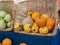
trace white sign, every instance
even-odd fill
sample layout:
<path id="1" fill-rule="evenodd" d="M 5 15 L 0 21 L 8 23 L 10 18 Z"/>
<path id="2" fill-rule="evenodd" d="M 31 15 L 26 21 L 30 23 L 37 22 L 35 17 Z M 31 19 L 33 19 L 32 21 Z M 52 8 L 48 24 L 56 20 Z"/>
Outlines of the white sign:
<path id="1" fill-rule="evenodd" d="M 13 0 L 15 4 L 18 4 L 20 2 L 25 1 L 27 0 Z"/>

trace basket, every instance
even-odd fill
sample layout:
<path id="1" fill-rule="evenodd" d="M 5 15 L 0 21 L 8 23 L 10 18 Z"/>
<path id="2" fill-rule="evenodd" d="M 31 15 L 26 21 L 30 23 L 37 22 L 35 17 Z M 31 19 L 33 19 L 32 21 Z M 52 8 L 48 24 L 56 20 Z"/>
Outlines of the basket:
<path id="1" fill-rule="evenodd" d="M 0 1 L 0 9 L 2 9 L 7 11 L 12 14 L 13 2 L 14 1 Z M 13 28 L 13 15 L 12 18 L 12 23 L 10 28 L 2 29 L 0 29 L 0 31 L 11 31 Z"/>
<path id="2" fill-rule="evenodd" d="M 32 0 L 28 1 L 25 1 L 21 2 L 17 5 L 15 5 L 14 11 L 14 15 L 15 17 L 14 22 L 21 22 L 26 16 L 26 12 L 31 11 L 39 11 L 43 14 L 45 14 L 45 13 L 50 15 L 48 16 L 55 18 L 56 19 L 55 26 L 54 30 L 52 32 L 45 35 L 44 35 L 37 33 L 26 33 L 22 31 L 18 31 L 14 30 L 15 32 L 24 34 L 37 35 L 48 36 L 52 36 L 56 35 L 57 27 L 58 19 L 59 15 L 58 17 L 57 4 L 57 0 Z"/>
<path id="3" fill-rule="evenodd" d="M 3 1 L 14 1 L 12 0 L 0 0 Z"/>

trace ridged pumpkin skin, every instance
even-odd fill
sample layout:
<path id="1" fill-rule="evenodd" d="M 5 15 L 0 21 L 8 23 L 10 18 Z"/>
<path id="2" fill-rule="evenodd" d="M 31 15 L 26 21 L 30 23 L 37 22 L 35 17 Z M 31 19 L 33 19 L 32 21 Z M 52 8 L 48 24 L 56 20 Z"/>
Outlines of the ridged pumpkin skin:
<path id="1" fill-rule="evenodd" d="M 34 23 L 31 29 L 33 33 L 37 33 L 38 32 L 38 28 L 39 28 L 36 23 Z"/>
<path id="2" fill-rule="evenodd" d="M 28 32 L 27 33 L 31 31 L 31 24 L 25 24 L 24 26 L 23 24 L 24 32 Z"/>
<path id="3" fill-rule="evenodd" d="M 35 21 L 38 26 L 45 26 L 46 22 L 46 18 L 40 17 L 41 18 L 37 18 L 36 21 Z"/>
<path id="4" fill-rule="evenodd" d="M 47 28 L 50 30 L 54 28 L 55 23 L 55 19 L 51 18 L 48 18 L 46 24 Z"/>
<path id="5" fill-rule="evenodd" d="M 12 45 L 12 41 L 9 39 L 7 38 L 2 41 L 2 45 Z"/>
<path id="6" fill-rule="evenodd" d="M 40 27 L 39 29 L 39 33 L 42 34 L 47 34 L 49 32 L 47 27 L 45 25 L 44 27 Z"/>
<path id="7" fill-rule="evenodd" d="M 34 21 L 41 15 L 40 12 L 36 12 L 38 11 L 32 13 L 32 18 Z"/>

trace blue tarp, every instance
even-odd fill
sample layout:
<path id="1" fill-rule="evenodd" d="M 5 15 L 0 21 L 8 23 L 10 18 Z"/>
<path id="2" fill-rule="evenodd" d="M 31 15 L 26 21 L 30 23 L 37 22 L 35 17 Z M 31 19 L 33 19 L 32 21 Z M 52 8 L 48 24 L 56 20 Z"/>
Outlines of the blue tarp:
<path id="1" fill-rule="evenodd" d="M 20 45 L 18 44 L 25 42 L 23 43 L 27 43 L 27 45 L 60 45 L 59 43 L 60 39 L 59 40 L 60 35 L 60 31 L 58 29 L 56 36 L 51 37 L 47 37 L 46 35 L 46 37 L 40 36 L 35 36 L 31 35 L 23 34 L 16 33 L 12 31 L 10 32 L 0 32 L 0 42 L 2 42 L 2 40 L 6 38 L 10 38 L 12 40 L 13 44 L 14 45 Z"/>

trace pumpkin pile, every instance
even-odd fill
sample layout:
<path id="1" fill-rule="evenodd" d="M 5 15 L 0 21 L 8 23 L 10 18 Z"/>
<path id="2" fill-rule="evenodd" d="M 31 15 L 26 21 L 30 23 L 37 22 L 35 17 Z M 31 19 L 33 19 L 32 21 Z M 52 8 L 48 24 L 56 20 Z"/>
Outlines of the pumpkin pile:
<path id="1" fill-rule="evenodd" d="M 36 12 L 29 11 L 29 13 L 28 11 L 25 19 L 23 19 L 22 23 L 19 24 L 18 22 L 17 26 L 15 23 L 14 28 L 16 30 L 21 30 L 21 27 L 20 29 L 21 25 L 24 30 L 22 31 L 29 33 L 34 33 L 47 34 L 52 31 L 53 31 L 53 30 L 55 26 L 55 19 L 51 17 L 47 14 L 42 14 L 41 12 L 35 11 Z M 28 19 L 28 17 L 29 17 L 29 18 Z M 19 26 L 20 25 L 20 28 Z M 16 26 L 18 27 L 15 27 Z"/>
<path id="2" fill-rule="evenodd" d="M 12 45 L 12 43 L 11 39 L 7 38 L 5 38 L 2 42 L 1 44 L 0 42 L 0 45 Z"/>

